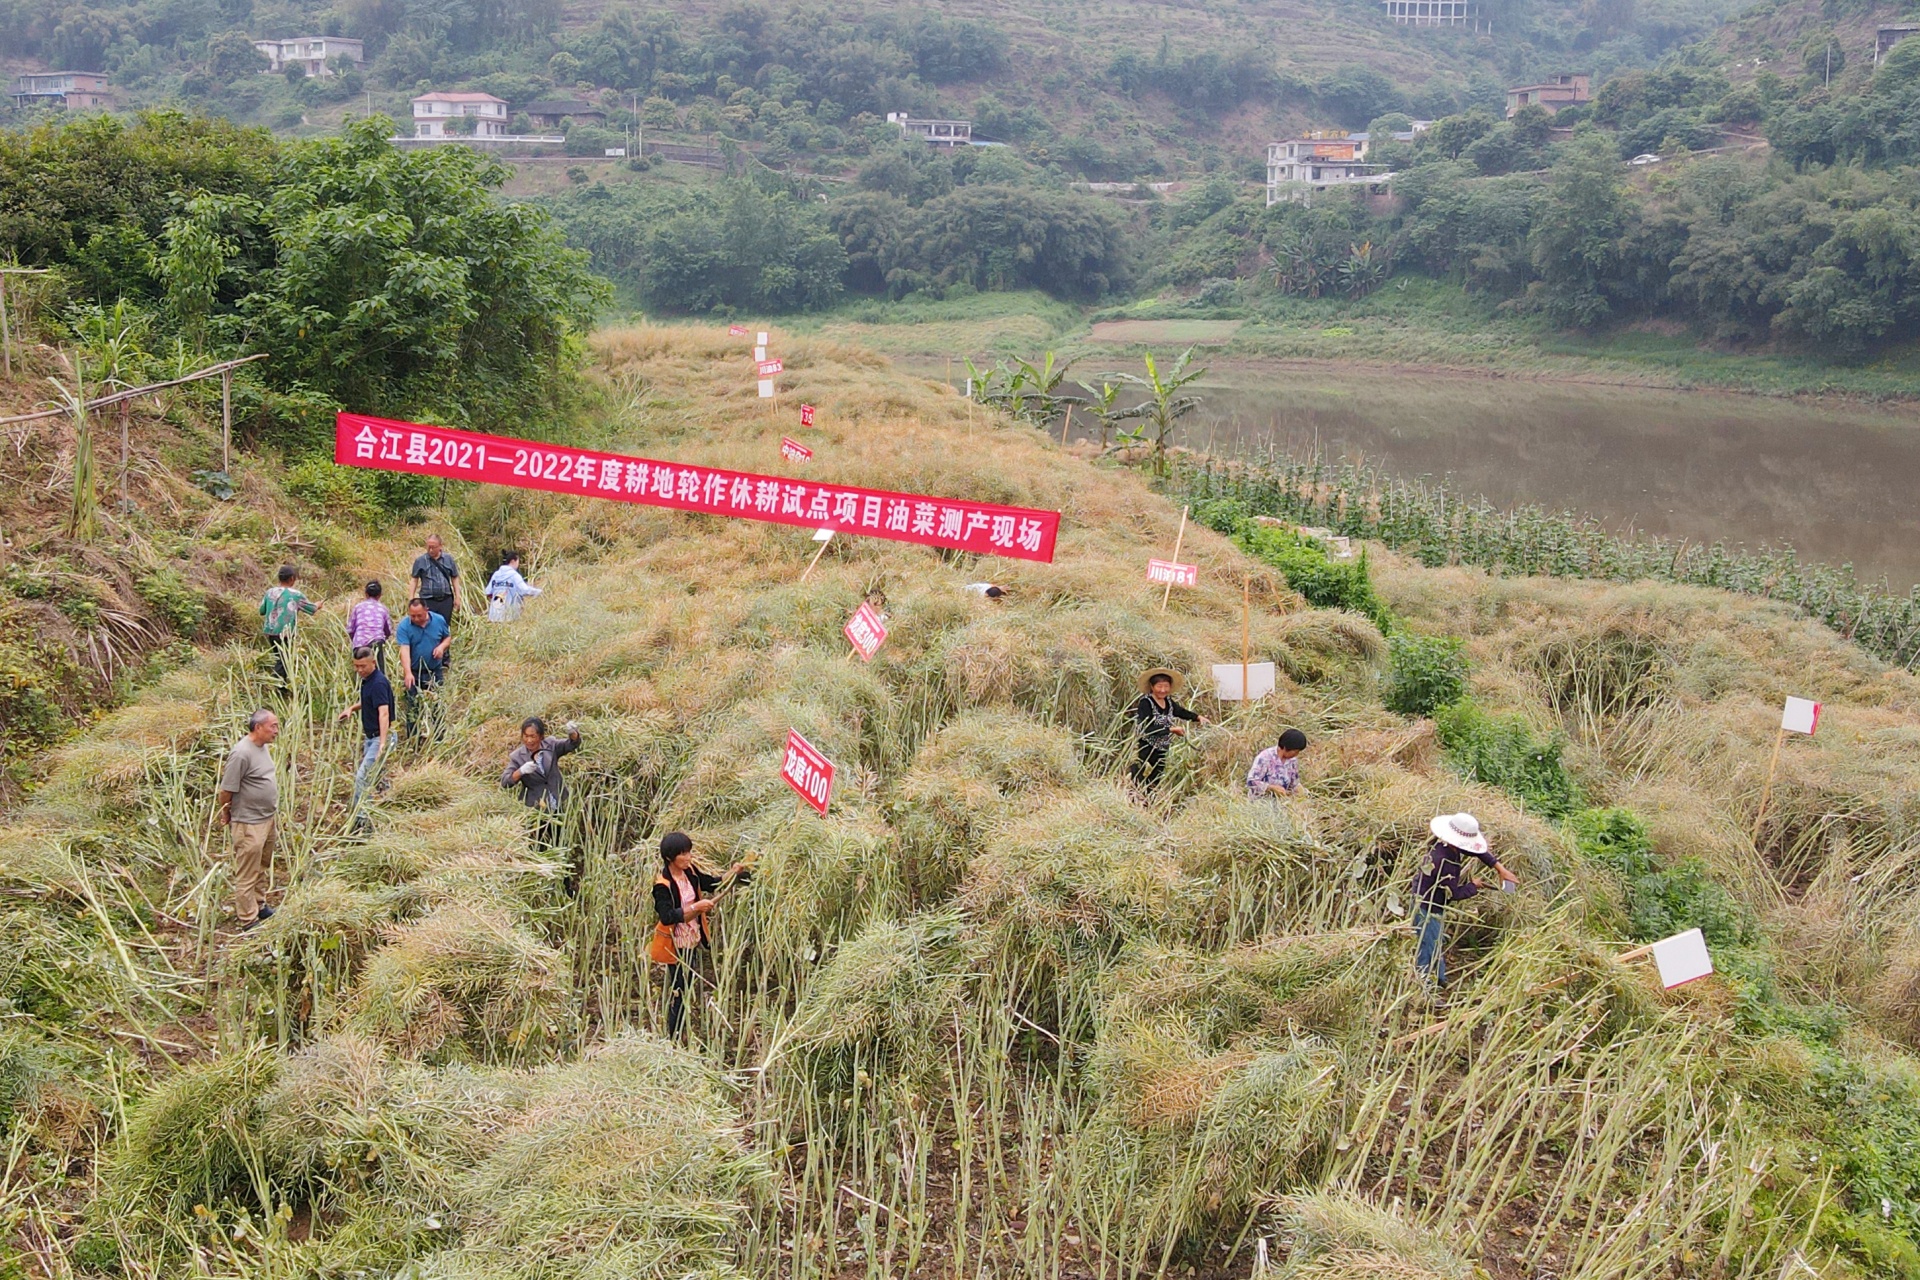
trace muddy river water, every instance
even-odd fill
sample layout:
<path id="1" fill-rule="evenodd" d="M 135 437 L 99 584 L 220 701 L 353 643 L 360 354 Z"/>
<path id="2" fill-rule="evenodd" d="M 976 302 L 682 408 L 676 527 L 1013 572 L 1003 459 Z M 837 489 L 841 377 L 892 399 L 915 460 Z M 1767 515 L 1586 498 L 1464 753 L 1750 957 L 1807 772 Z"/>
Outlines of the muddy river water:
<path id="1" fill-rule="evenodd" d="M 1533 503 L 1590 514 L 1612 527 L 1735 544 L 1790 544 L 1807 558 L 1854 565 L 1864 578 L 1886 577 L 1900 591 L 1920 581 L 1920 409 L 1843 406 L 1706 392 L 1677 392 L 1452 376 L 1233 365 L 1216 368 L 1200 388 L 1204 403 L 1186 422 L 1185 440 L 1223 453 L 1261 454 L 1271 447 L 1334 458 L 1364 458 L 1398 475 L 1433 477 L 1464 495 L 1481 495 L 1499 505 Z"/>

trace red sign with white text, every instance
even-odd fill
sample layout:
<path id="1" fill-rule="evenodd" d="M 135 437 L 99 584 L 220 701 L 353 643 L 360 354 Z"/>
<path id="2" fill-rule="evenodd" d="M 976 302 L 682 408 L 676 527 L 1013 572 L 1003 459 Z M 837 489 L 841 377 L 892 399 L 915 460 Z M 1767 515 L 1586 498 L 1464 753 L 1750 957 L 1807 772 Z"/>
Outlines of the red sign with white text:
<path id="1" fill-rule="evenodd" d="M 844 634 L 854 649 L 864 661 L 870 661 L 887 638 L 888 632 L 883 620 L 870 603 L 864 602 L 844 627 Z"/>
<path id="2" fill-rule="evenodd" d="M 728 336 L 746 336 L 749 331 L 742 326 L 736 325 L 729 325 L 728 332 Z"/>
<path id="3" fill-rule="evenodd" d="M 801 798 L 823 816 L 827 814 L 835 769 L 833 764 L 796 731 L 790 729 L 780 776 Z"/>
<path id="4" fill-rule="evenodd" d="M 1060 520 L 1059 512 L 821 483 L 617 455 L 341 412 L 337 415 L 335 461 L 338 465 L 436 476 L 666 507 L 691 512 L 762 521 L 1033 561 L 1052 562 Z"/>
<path id="5" fill-rule="evenodd" d="M 803 427 L 810 427 L 814 425 L 816 409 L 812 404 L 801 404 L 800 409 L 800 422 Z"/>
<path id="6" fill-rule="evenodd" d="M 757 367 L 758 376 L 764 378 L 773 376 L 783 372 L 783 361 L 776 358 L 758 362 Z"/>
<path id="7" fill-rule="evenodd" d="M 783 437 L 781 445 L 781 455 L 791 461 L 804 461 L 812 458 L 813 452 L 810 448 L 790 437 Z"/>
<path id="8" fill-rule="evenodd" d="M 1190 587 L 1197 585 L 1197 564 L 1187 564 L 1151 558 L 1148 566 L 1147 579 L 1157 585 L 1175 585 Z"/>

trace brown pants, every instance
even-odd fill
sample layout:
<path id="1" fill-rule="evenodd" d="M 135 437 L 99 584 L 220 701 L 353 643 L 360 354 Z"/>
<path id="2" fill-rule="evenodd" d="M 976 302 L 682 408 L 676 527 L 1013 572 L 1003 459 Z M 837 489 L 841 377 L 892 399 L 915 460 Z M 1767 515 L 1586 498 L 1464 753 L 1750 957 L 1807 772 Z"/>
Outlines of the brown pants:
<path id="1" fill-rule="evenodd" d="M 267 872 L 271 862 L 275 833 L 275 821 L 270 819 L 260 823 L 231 822 L 234 864 L 233 887 L 236 914 L 242 923 L 251 922 L 257 917 L 267 882 Z"/>

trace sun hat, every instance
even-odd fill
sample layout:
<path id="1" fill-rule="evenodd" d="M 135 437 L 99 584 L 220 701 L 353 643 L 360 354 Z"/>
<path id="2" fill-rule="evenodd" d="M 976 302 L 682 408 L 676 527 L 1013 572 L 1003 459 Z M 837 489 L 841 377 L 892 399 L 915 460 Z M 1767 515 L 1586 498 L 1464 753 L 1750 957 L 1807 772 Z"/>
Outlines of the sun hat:
<path id="1" fill-rule="evenodd" d="M 1464 813 L 1442 815 L 1432 818 L 1429 829 L 1436 838 L 1454 847 L 1470 853 L 1486 853 L 1490 847 L 1488 841 L 1474 814 Z"/>
<path id="2" fill-rule="evenodd" d="M 1156 678 L 1164 676 L 1171 681 L 1173 694 L 1179 694 L 1184 688 L 1186 679 L 1179 673 L 1163 666 L 1147 669 L 1139 678 L 1138 686 L 1141 693 L 1149 693 L 1151 685 Z"/>

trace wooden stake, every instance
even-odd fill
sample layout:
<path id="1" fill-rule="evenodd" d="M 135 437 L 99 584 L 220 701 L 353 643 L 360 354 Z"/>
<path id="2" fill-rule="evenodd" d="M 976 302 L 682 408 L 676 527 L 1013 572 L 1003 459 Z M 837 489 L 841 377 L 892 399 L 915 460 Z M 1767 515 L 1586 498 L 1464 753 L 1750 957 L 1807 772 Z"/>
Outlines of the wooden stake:
<path id="1" fill-rule="evenodd" d="M 800 582 L 804 583 L 819 561 L 830 544 L 831 539 L 822 542 L 818 550 L 803 573 Z"/>
<path id="2" fill-rule="evenodd" d="M 128 474 L 130 461 L 129 419 L 130 403 L 123 401 L 119 407 L 120 435 L 120 508 L 123 516 L 131 510 L 128 492 Z"/>
<path id="3" fill-rule="evenodd" d="M 1769 805 L 1780 755 L 1787 731 L 1782 727 L 1777 731 L 1762 795 L 1752 831 L 1752 840 L 1757 845 L 1762 825 Z"/>
<path id="4" fill-rule="evenodd" d="M 8 317 L 4 273 L 0 273 L 0 358 L 4 358 L 4 374 L 10 381 L 12 376 L 10 327 Z"/>
<path id="5" fill-rule="evenodd" d="M 1184 527 L 1187 520 L 1189 508 L 1184 505 L 1172 559 L 1174 563 L 1178 563 L 1180 553 L 1183 545 L 1184 533 Z M 1165 612 L 1169 601 L 1172 583 L 1170 578 L 1163 592 L 1163 599 L 1161 611 Z"/>
<path id="6" fill-rule="evenodd" d="M 222 473 L 230 478 L 231 408 L 231 371 L 222 371 L 222 408 L 223 426 L 222 449 Z"/>
<path id="7" fill-rule="evenodd" d="M 1243 650 L 1242 671 L 1242 699 L 1243 703 L 1251 700 L 1249 680 L 1250 654 L 1250 589 L 1251 575 L 1248 573 L 1243 584 Z"/>

